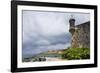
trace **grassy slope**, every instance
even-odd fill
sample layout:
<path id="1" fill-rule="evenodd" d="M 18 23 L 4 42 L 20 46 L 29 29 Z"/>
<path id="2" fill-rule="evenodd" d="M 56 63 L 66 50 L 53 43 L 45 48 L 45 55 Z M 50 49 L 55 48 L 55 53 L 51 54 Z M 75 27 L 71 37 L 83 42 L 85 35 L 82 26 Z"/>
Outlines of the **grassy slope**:
<path id="1" fill-rule="evenodd" d="M 78 59 L 89 59 L 90 57 L 90 49 L 88 48 L 72 48 L 65 50 L 62 54 L 62 58 L 65 59 L 71 60 Z"/>

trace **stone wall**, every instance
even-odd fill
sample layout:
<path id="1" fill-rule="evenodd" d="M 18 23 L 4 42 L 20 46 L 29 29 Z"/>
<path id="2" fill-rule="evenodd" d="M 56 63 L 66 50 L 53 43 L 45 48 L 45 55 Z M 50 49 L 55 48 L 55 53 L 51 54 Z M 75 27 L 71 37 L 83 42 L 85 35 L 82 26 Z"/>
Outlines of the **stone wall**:
<path id="1" fill-rule="evenodd" d="M 82 47 L 86 48 L 90 48 L 90 22 L 85 22 L 87 23 L 80 24 L 74 27 L 76 28 L 74 28 L 75 30 L 72 34 L 72 38 L 71 47 L 74 48 L 84 48 Z M 71 29 L 70 30 L 71 32 Z M 72 28 L 72 30 L 73 30 L 73 29 Z"/>

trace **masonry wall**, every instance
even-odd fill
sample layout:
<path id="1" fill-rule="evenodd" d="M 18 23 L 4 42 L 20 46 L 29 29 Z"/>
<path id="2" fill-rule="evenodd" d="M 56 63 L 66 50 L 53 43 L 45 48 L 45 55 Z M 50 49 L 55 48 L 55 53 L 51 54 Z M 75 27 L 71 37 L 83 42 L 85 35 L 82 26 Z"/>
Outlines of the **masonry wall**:
<path id="1" fill-rule="evenodd" d="M 75 30 L 73 34 L 72 33 L 72 38 L 71 47 L 74 48 L 82 48 L 82 47 L 86 48 L 90 48 L 90 22 L 88 22 L 75 26 Z"/>

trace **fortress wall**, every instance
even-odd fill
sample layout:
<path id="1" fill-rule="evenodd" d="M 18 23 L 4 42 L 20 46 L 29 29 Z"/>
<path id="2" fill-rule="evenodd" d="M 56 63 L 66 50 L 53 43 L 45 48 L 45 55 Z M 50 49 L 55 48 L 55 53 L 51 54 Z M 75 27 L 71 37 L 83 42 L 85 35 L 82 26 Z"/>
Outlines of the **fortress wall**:
<path id="1" fill-rule="evenodd" d="M 90 22 L 88 22 L 75 26 L 75 30 L 72 36 L 72 40 L 71 45 L 72 43 L 71 47 L 74 48 L 84 48 L 82 47 L 86 48 L 90 48 Z"/>

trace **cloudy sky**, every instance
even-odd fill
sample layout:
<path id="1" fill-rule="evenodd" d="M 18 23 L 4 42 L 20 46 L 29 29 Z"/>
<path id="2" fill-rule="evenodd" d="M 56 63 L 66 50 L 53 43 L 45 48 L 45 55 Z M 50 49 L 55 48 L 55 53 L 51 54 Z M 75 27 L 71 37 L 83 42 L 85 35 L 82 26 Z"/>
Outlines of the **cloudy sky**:
<path id="1" fill-rule="evenodd" d="M 65 12 L 67 13 L 61 12 L 51 12 L 35 11 L 25 11 L 25 9 L 22 13 L 23 19 L 23 33 L 22 52 L 23 56 L 30 55 L 38 54 L 38 53 L 50 50 L 51 49 L 55 50 L 58 49 L 63 49 L 69 47 L 71 44 L 71 34 L 69 32 L 69 20 L 71 17 L 72 14 L 73 16 L 76 20 L 75 25 L 77 25 L 83 23 L 90 20 L 89 16 L 90 18 L 89 14 L 79 13 L 75 13 Z"/>

